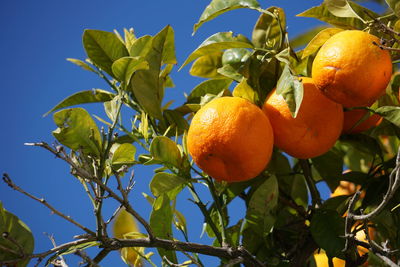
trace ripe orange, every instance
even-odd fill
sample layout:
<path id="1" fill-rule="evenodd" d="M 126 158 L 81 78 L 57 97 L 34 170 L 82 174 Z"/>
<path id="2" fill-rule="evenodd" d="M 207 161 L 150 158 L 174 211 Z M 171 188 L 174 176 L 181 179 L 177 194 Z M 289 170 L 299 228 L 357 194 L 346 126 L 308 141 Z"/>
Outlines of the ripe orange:
<path id="1" fill-rule="evenodd" d="M 356 30 L 347 30 L 336 34 L 326 41 L 317 54 L 314 60 L 312 68 L 312 77 L 316 86 L 328 97 L 346 107 L 353 107 L 370 106 L 378 98 L 385 93 L 385 90 L 391 78 L 392 70 L 392 64 L 389 52 L 378 47 L 380 40 L 375 36 L 368 33 Z"/>
<path id="2" fill-rule="evenodd" d="M 263 107 L 263 110 L 270 120 L 274 133 L 275 145 L 282 150 L 293 157 L 305 159 L 315 157 L 324 154 L 334 145 L 342 130 L 343 120 L 343 109 L 341 105 L 334 102 L 326 97 L 315 87 L 311 78 L 303 77 L 302 80 L 304 88 L 304 93 L 302 102 L 296 118 L 292 117 L 289 108 L 282 95 L 278 95 L 275 90 L 268 95 Z"/>
<path id="3" fill-rule="evenodd" d="M 339 185 L 331 195 L 331 197 L 334 197 L 344 195 L 351 195 L 361 188 L 361 186 L 356 186 L 354 183 L 346 181 L 340 181 L 340 183 Z"/>
<path id="4" fill-rule="evenodd" d="M 354 110 L 349 110 L 344 112 L 344 120 L 343 129 L 342 133 L 349 134 L 353 134 L 362 132 L 374 127 L 378 126 L 381 122 L 383 118 L 376 114 L 368 115 L 367 119 L 365 117 L 368 112 L 367 110 L 357 109 L 352 109 Z"/>
<path id="5" fill-rule="evenodd" d="M 258 175 L 267 165 L 271 157 L 273 145 L 273 132 L 269 121 L 261 109 L 247 100 L 237 97 L 221 97 L 213 100 L 205 105 L 197 112 L 193 118 L 188 132 L 187 141 L 188 149 L 195 163 L 206 173 L 217 180 L 223 180 L 229 182 L 237 182 L 251 179 Z"/>
<path id="6" fill-rule="evenodd" d="M 316 264 L 317 267 L 329 267 L 328 258 L 325 252 L 324 251 L 320 251 L 320 253 L 316 253 L 315 252 L 314 257 Z M 345 261 L 341 259 L 334 257 L 333 260 L 333 266 L 336 267 L 344 267 L 345 265 Z"/>

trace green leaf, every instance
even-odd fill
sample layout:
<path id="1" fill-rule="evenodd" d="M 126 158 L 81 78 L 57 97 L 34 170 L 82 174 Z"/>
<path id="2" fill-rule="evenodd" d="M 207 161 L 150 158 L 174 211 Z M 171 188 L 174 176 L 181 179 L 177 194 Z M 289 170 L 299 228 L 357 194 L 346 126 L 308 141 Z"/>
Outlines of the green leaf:
<path id="1" fill-rule="evenodd" d="M 130 80 L 131 80 L 132 75 L 138 70 L 146 70 L 149 68 L 149 64 L 141 57 L 124 57 L 115 61 L 112 65 L 112 71 L 115 76 L 119 81 L 123 82 L 127 85 L 128 85 Z"/>
<path id="2" fill-rule="evenodd" d="M 146 57 L 147 53 L 151 50 L 152 46 L 152 41 L 153 39 L 154 38 L 149 35 L 144 35 L 146 36 L 143 36 L 134 41 L 129 51 L 130 56 L 134 57 L 138 57 L 138 56 L 142 57 Z"/>
<path id="3" fill-rule="evenodd" d="M 158 173 L 156 173 L 150 183 L 150 189 L 154 196 L 158 197 L 165 193 L 166 194 L 167 194 L 170 199 L 175 199 L 176 195 L 181 191 L 187 181 L 187 180 L 174 174 L 173 174 L 162 172 Z"/>
<path id="4" fill-rule="evenodd" d="M 83 38 L 83 44 L 87 54 L 91 61 L 112 76 L 113 75 L 111 67 L 114 61 L 118 59 L 129 55 L 124 43 L 113 33 L 104 31 L 96 30 L 90 30 L 88 29 L 84 31 Z"/>
<path id="5" fill-rule="evenodd" d="M 172 131 L 170 132 L 175 133 L 173 130 L 174 129 L 178 129 L 178 134 L 182 133 L 181 132 L 189 129 L 189 124 L 180 112 L 175 110 L 165 110 L 163 113 L 165 119 L 168 124 L 168 126 L 166 127 L 173 126 Z"/>
<path id="6" fill-rule="evenodd" d="M 182 161 L 181 155 L 180 151 L 175 142 L 168 138 L 169 137 L 161 136 L 156 136 L 151 143 L 150 148 L 150 152 L 154 160 L 160 162 L 170 164 L 176 167 L 179 167 Z"/>
<path id="7" fill-rule="evenodd" d="M 264 48 L 275 48 L 280 49 L 282 43 L 284 38 L 282 30 L 284 31 L 286 28 L 286 23 L 285 14 L 283 9 L 278 7 L 271 7 L 267 9 L 268 13 L 262 13 L 258 19 L 254 27 L 252 34 L 252 41 L 255 47 Z"/>
<path id="8" fill-rule="evenodd" d="M 396 15 L 398 17 L 400 17 L 400 2 L 397 0 L 386 0 L 386 2 L 388 5 Z"/>
<path id="9" fill-rule="evenodd" d="M 338 17 L 351 18 L 357 18 L 362 20 L 352 8 L 347 0 L 324 0 L 324 2 L 326 6 L 330 13 Z"/>
<path id="10" fill-rule="evenodd" d="M 282 95 L 286 102 L 290 110 L 293 117 L 295 118 L 300 108 L 303 97 L 303 91 L 304 91 L 302 82 L 295 76 L 291 72 L 288 65 L 286 65 L 278 81 L 276 89 L 277 94 Z"/>
<path id="11" fill-rule="evenodd" d="M 94 121 L 86 110 L 82 108 L 72 108 L 66 109 L 54 113 L 53 118 L 54 122 L 59 128 L 53 131 L 53 134 L 60 143 L 76 151 L 82 150 L 83 153 L 89 154 L 100 155 L 101 140 L 100 133 L 95 122 Z"/>
<path id="12" fill-rule="evenodd" d="M 274 215 L 275 209 L 277 205 L 279 192 L 277 180 L 275 176 L 271 176 L 260 185 L 255 191 L 252 195 L 249 202 L 246 217 L 247 222 L 255 230 L 264 235 L 268 235 L 268 234 L 272 229 L 276 219 Z"/>
<path id="13" fill-rule="evenodd" d="M 139 103 L 148 114 L 153 117 L 158 119 L 162 119 L 161 104 L 164 93 L 164 83 L 163 78 L 160 77 L 162 63 L 173 64 L 175 61 L 175 55 L 173 43 L 173 31 L 171 27 L 167 26 L 156 35 L 153 37 L 151 49 L 145 58 L 149 65 L 149 70 L 140 70 L 135 73 L 130 84 L 130 87 Z"/>
<path id="14" fill-rule="evenodd" d="M 314 7 L 296 16 L 309 17 L 315 18 L 330 24 L 337 27 L 345 29 L 356 29 L 363 30 L 367 25 L 363 23 L 360 19 L 352 17 L 350 18 L 346 18 L 338 17 L 332 14 L 329 10 L 325 2 L 320 5 L 321 6 Z M 362 18 L 367 21 L 371 18 L 364 12 L 368 12 L 372 16 L 377 17 L 379 16 L 375 13 L 353 2 L 350 3 L 352 9 Z"/>
<path id="15" fill-rule="evenodd" d="M 66 98 L 60 102 L 43 116 L 46 116 L 51 113 L 62 108 L 69 107 L 75 105 L 90 103 L 106 102 L 111 100 L 116 95 L 112 93 L 104 90 L 98 89 L 92 89 L 94 90 L 89 90 L 78 92 Z"/>
<path id="16" fill-rule="evenodd" d="M 221 32 L 213 35 L 208 38 L 193 52 L 188 57 L 180 68 L 181 69 L 189 63 L 198 58 L 202 56 L 211 54 L 225 49 L 236 48 L 253 48 L 252 44 L 245 36 L 240 34 L 234 37 L 232 32 Z"/>
<path id="17" fill-rule="evenodd" d="M 307 185 L 303 176 L 299 175 L 295 175 L 291 177 L 293 180 L 291 192 L 291 196 L 297 205 L 303 206 L 306 209 L 308 205 L 308 192 Z"/>
<path id="18" fill-rule="evenodd" d="M 325 26 L 317 26 L 313 28 L 296 36 L 290 40 L 290 44 L 293 49 L 295 49 L 306 45 L 321 31 L 327 27 Z"/>
<path id="19" fill-rule="evenodd" d="M 318 51 L 319 48 L 331 37 L 337 33 L 343 31 L 343 29 L 335 28 L 326 28 L 321 31 L 311 40 L 303 51 L 302 58 L 303 59 L 313 54 Z"/>
<path id="20" fill-rule="evenodd" d="M 236 69 L 238 70 L 251 55 L 251 53 L 248 49 L 242 48 L 231 48 L 233 49 L 228 49 L 224 51 L 222 58 L 222 64 L 225 65 L 230 65 Z"/>
<path id="21" fill-rule="evenodd" d="M 384 106 L 375 110 L 376 113 L 383 117 L 387 120 L 394 124 L 398 127 L 400 127 L 400 107 L 390 106 Z"/>
<path id="22" fill-rule="evenodd" d="M 230 65 L 226 65 L 218 69 L 217 72 L 222 75 L 235 81 L 240 82 L 243 77 L 243 75 L 238 72 L 235 68 Z"/>
<path id="23" fill-rule="evenodd" d="M 163 238 L 171 240 L 173 239 L 172 227 L 173 217 L 173 213 L 168 196 L 166 194 L 162 194 L 154 201 L 153 205 L 153 209 L 150 216 L 150 226 L 154 233 L 158 238 Z M 161 258 L 165 256 L 172 262 L 177 263 L 176 253 L 172 250 L 168 250 L 161 248 L 157 248 Z"/>
<path id="24" fill-rule="evenodd" d="M 136 161 L 135 160 L 136 147 L 129 143 L 124 143 L 119 145 L 113 153 L 112 160 L 111 158 L 111 162 L 113 165 L 132 164 Z"/>
<path id="25" fill-rule="evenodd" d="M 256 93 L 251 86 L 247 83 L 247 79 L 245 78 L 243 78 L 241 82 L 233 89 L 232 95 L 236 97 L 240 97 L 248 100 L 253 103 L 256 103 L 258 98 Z"/>
<path id="26" fill-rule="evenodd" d="M 247 8 L 256 9 L 260 7 L 259 3 L 255 0 L 232 0 L 228 1 L 224 0 L 212 0 L 211 2 L 206 8 L 203 12 L 199 20 L 194 26 L 193 31 L 193 35 L 201 25 L 206 22 L 211 20 L 224 13 L 231 10 L 242 8 Z"/>
<path id="27" fill-rule="evenodd" d="M 217 72 L 218 68 L 222 67 L 222 57 L 223 53 L 221 51 L 217 51 L 217 52 L 199 57 L 193 64 L 189 72 L 192 76 L 194 76 L 206 78 L 223 78 L 223 76 Z"/>
<path id="28" fill-rule="evenodd" d="M 68 61 L 88 71 L 90 71 L 96 73 L 97 73 L 90 65 L 85 62 L 84 61 L 72 58 L 67 58 L 67 62 Z"/>
<path id="29" fill-rule="evenodd" d="M 21 253 L 19 247 L 13 242 L 7 239 L 2 236 L 3 233 L 7 233 L 9 237 L 13 239 L 23 250 L 23 254 L 29 255 L 33 253 L 34 247 L 34 238 L 31 231 L 27 225 L 23 222 L 16 216 L 5 209 L 0 201 L 0 262 L 9 260 L 13 260 L 17 259 L 21 257 Z M 19 262 L 14 266 L 25 266 L 29 263 L 29 259 Z M 1 247 L 8 249 L 4 251 Z"/>
<path id="30" fill-rule="evenodd" d="M 317 209 L 311 220 L 310 226 L 310 230 L 313 237 L 318 246 L 325 250 L 327 254 L 334 257 L 336 256 L 340 256 L 345 245 L 345 239 L 343 238 L 344 232 L 344 219 L 335 211 L 331 210 L 327 210 Z"/>
<path id="31" fill-rule="evenodd" d="M 207 94 L 217 95 L 221 92 L 228 89 L 233 80 L 228 79 L 214 79 L 212 80 L 207 80 L 201 83 L 194 88 L 187 98 L 187 102 L 192 103 L 198 103 L 201 97 L 206 95 Z"/>
<path id="32" fill-rule="evenodd" d="M 335 150 L 331 150 L 326 153 L 318 157 L 312 158 L 312 163 L 322 178 L 325 180 L 332 191 L 339 185 L 342 174 L 343 168 L 343 155 L 339 151 Z"/>

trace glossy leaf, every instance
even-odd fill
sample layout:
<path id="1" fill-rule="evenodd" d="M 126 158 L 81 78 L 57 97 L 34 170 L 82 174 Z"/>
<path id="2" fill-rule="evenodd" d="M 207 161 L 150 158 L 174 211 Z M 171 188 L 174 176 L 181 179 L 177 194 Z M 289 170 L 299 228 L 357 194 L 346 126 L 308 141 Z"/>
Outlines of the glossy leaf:
<path id="1" fill-rule="evenodd" d="M 220 51 L 217 51 L 217 52 L 199 57 L 192 65 L 190 71 L 189 71 L 191 75 L 199 77 L 208 78 L 223 78 L 223 76 L 217 72 L 218 68 L 222 67 L 222 54 L 224 54 Z"/>
<path id="2" fill-rule="evenodd" d="M 267 9 L 268 13 L 262 13 L 256 23 L 253 30 L 252 35 L 252 41 L 255 47 L 265 48 L 266 47 L 271 48 L 275 48 L 279 49 L 282 43 L 284 37 L 283 32 L 286 28 L 286 23 L 285 14 L 283 9 L 278 7 L 271 7 Z"/>
<path id="3" fill-rule="evenodd" d="M 176 167 L 179 167 L 181 163 L 181 155 L 180 151 L 175 142 L 168 138 L 169 137 L 162 136 L 158 136 L 153 139 L 153 140 L 150 146 L 150 152 L 153 157 L 154 160 L 160 162 L 170 164 Z"/>
<path id="4" fill-rule="evenodd" d="M 302 58 L 303 59 L 313 54 L 318 51 L 321 46 L 331 37 L 337 33 L 343 31 L 343 29 L 335 28 L 326 28 L 321 31 L 311 40 L 303 51 Z"/>
<path id="5" fill-rule="evenodd" d="M 88 71 L 90 71 L 96 73 L 96 72 L 90 65 L 83 61 L 78 59 L 71 58 L 67 58 L 67 62 L 68 61 Z"/>
<path id="6" fill-rule="evenodd" d="M 118 59 L 129 55 L 124 43 L 113 33 L 104 31 L 96 30 L 90 30 L 88 29 L 84 31 L 83 38 L 83 44 L 87 54 L 91 61 L 112 76 L 113 75 L 111 67 L 114 61 Z"/>
<path id="7" fill-rule="evenodd" d="M 390 106 L 384 106 L 375 110 L 376 113 L 383 117 L 387 120 L 394 124 L 398 127 L 400 127 L 400 107 Z"/>
<path id="8" fill-rule="evenodd" d="M 100 155 L 101 140 L 100 133 L 95 122 L 94 121 L 86 110 L 82 108 L 72 108 L 66 109 L 54 113 L 53 118 L 55 123 L 59 128 L 53 131 L 53 134 L 60 143 L 76 151 L 82 150 L 83 153 L 89 154 Z"/>
<path id="9" fill-rule="evenodd" d="M 151 49 L 146 55 L 145 59 L 149 64 L 149 70 L 138 70 L 132 78 L 130 89 L 131 88 L 138 102 L 149 115 L 155 118 L 162 119 L 161 104 L 164 92 L 164 86 L 163 81 L 160 77 L 161 67 L 163 63 L 171 63 L 175 62 L 175 54 L 173 44 L 173 31 L 171 27 L 167 26 L 156 35 L 153 37 Z"/>
<path id="10" fill-rule="evenodd" d="M 206 8 L 203 12 L 198 22 L 194 25 L 193 32 L 194 34 L 200 26 L 204 23 L 211 20 L 224 13 L 231 10 L 242 8 L 251 8 L 255 9 L 260 7 L 259 3 L 255 0 L 232 0 L 228 1 L 224 0 L 212 0 L 211 2 Z"/>
<path id="11" fill-rule="evenodd" d="M 172 226 L 173 218 L 173 213 L 168 196 L 165 194 L 163 194 L 156 199 L 153 204 L 153 209 L 150 216 L 150 226 L 154 233 L 158 238 L 163 238 L 173 240 Z M 177 263 L 177 260 L 175 251 L 163 249 L 164 248 L 157 248 L 161 258 L 165 256 L 172 262 Z"/>
<path id="12" fill-rule="evenodd" d="M 321 31 L 327 27 L 325 26 L 317 26 L 315 27 L 310 29 L 296 36 L 290 40 L 290 44 L 293 49 L 299 48 L 305 46 Z"/>
<path id="13" fill-rule="evenodd" d="M 246 217 L 247 222 L 249 223 L 251 227 L 260 233 L 268 234 L 274 226 L 275 220 L 274 212 L 278 202 L 278 197 L 279 193 L 278 184 L 277 180 L 275 176 L 271 176 L 260 185 L 251 196 L 248 206 Z"/>
<path id="14" fill-rule="evenodd" d="M 301 81 L 295 76 L 291 72 L 288 65 L 286 65 L 278 81 L 276 90 L 277 94 L 281 94 L 284 98 L 290 110 L 293 117 L 295 118 L 300 108 L 301 103 L 303 98 L 303 85 Z"/>
<path id="15" fill-rule="evenodd" d="M 158 173 L 156 173 L 150 183 L 150 189 L 154 196 L 158 197 L 165 193 L 166 194 L 167 194 L 170 199 L 175 199 L 176 195 L 180 192 L 187 181 L 187 180 L 174 174 L 173 174 L 162 172 Z"/>
<path id="16" fill-rule="evenodd" d="M 135 156 L 136 150 L 135 146 L 129 143 L 123 143 L 118 146 L 114 152 L 113 150 L 113 155 L 111 161 L 112 165 L 132 164 L 135 162 Z"/>
<path id="17" fill-rule="evenodd" d="M 338 17 L 351 18 L 356 18 L 361 19 L 353 9 L 347 0 L 324 0 L 324 2 L 326 6 L 330 13 Z"/>
<path id="18" fill-rule="evenodd" d="M 189 63 L 198 58 L 202 56 L 211 54 L 225 49 L 234 48 L 253 48 L 252 43 L 244 36 L 240 34 L 234 37 L 232 32 L 221 32 L 213 35 L 208 38 L 193 52 L 188 57 L 180 68 L 181 69 Z"/>
<path id="19" fill-rule="evenodd" d="M 215 79 L 213 80 L 207 80 L 201 83 L 194 88 L 187 98 L 187 102 L 191 103 L 198 102 L 199 98 L 207 94 L 210 94 L 217 95 L 224 90 L 228 89 L 233 80 L 228 79 Z"/>
<path id="20" fill-rule="evenodd" d="M 339 256 L 344 247 L 345 243 L 345 239 L 343 238 L 344 232 L 344 219 L 335 211 L 331 210 L 327 210 L 317 209 L 311 220 L 310 229 L 313 238 L 318 245 L 320 247 L 326 251 L 328 255 L 333 256 Z"/>
<path id="21" fill-rule="evenodd" d="M 332 191 L 339 185 L 340 179 L 342 175 L 343 167 L 343 155 L 339 151 L 335 150 L 331 150 L 326 153 L 318 157 L 312 158 L 312 163 L 313 165 L 324 180 L 325 180 Z"/>
<path id="22" fill-rule="evenodd" d="M 256 93 L 252 87 L 247 83 L 247 79 L 243 78 L 241 82 L 238 84 L 236 86 L 233 90 L 232 95 L 236 97 L 240 97 L 248 100 L 253 103 L 256 103 L 258 98 Z"/>
<path id="23" fill-rule="evenodd" d="M 321 6 L 314 7 L 302 13 L 297 15 L 303 17 L 310 17 L 318 19 L 322 21 L 330 24 L 337 27 L 345 29 L 356 29 L 363 30 L 366 26 L 360 19 L 352 17 L 350 18 L 346 18 L 338 17 L 332 14 L 329 10 L 325 2 L 320 5 Z M 350 3 L 352 8 L 359 16 L 365 20 L 371 20 L 365 13 L 366 12 L 371 15 L 377 17 L 377 14 L 353 2 Z"/>
<path id="24" fill-rule="evenodd" d="M 119 81 L 123 82 L 127 85 L 128 85 L 130 80 L 131 80 L 132 75 L 138 70 L 146 70 L 149 68 L 149 64 L 141 57 L 124 57 L 115 61 L 112 65 L 112 71 L 114 75 Z"/>
<path id="25" fill-rule="evenodd" d="M 0 262 L 10 260 L 14 260 L 20 258 L 21 252 L 19 247 L 13 242 L 3 237 L 3 233 L 5 233 L 17 243 L 23 249 L 23 253 L 27 255 L 33 254 L 34 246 L 34 238 L 31 231 L 27 225 L 23 222 L 16 216 L 8 211 L 4 208 L 1 202 L 0 203 Z M 30 260 L 28 259 L 18 263 L 18 266 L 26 266 Z M 8 250 L 3 250 L 2 247 L 6 248 Z"/>
<path id="26" fill-rule="evenodd" d="M 247 49 L 243 48 L 231 48 L 233 49 L 228 49 L 224 51 L 222 58 L 222 64 L 225 65 L 230 65 L 236 69 L 239 69 L 246 60 L 251 56 L 251 52 Z"/>
<path id="27" fill-rule="evenodd" d="M 238 72 L 235 68 L 230 65 L 226 65 L 216 71 L 220 74 L 226 77 L 227 78 L 229 78 L 238 82 L 240 82 L 243 77 L 243 75 Z"/>
<path id="28" fill-rule="evenodd" d="M 98 89 L 94 89 L 92 90 L 88 90 L 79 92 L 72 95 L 66 98 L 60 102 L 43 116 L 46 116 L 55 111 L 63 108 L 81 104 L 91 103 L 106 102 L 112 100 L 115 95 L 112 93 L 104 90 Z"/>
<path id="29" fill-rule="evenodd" d="M 398 17 L 400 17 L 400 2 L 397 0 L 386 0 L 386 2 L 388 5 L 393 11 L 396 15 Z"/>
<path id="30" fill-rule="evenodd" d="M 163 113 L 163 115 L 168 125 L 167 127 L 171 126 L 173 127 L 172 129 L 176 128 L 178 129 L 178 133 L 179 135 L 182 131 L 187 130 L 189 129 L 189 125 L 187 121 L 183 116 L 183 114 L 176 110 L 165 110 Z M 173 131 L 171 132 L 175 134 L 175 131 Z"/>
<path id="31" fill-rule="evenodd" d="M 144 58 L 151 49 L 152 45 L 152 38 L 150 35 L 146 35 L 144 36 L 143 36 L 134 41 L 129 51 L 130 56 L 134 57 L 138 57 L 139 56 Z"/>
<path id="32" fill-rule="evenodd" d="M 305 207 L 303 208 L 307 208 L 308 204 L 308 192 L 307 185 L 303 176 L 299 175 L 295 175 L 291 177 L 289 177 L 293 179 L 291 193 L 290 195 L 296 204 Z"/>

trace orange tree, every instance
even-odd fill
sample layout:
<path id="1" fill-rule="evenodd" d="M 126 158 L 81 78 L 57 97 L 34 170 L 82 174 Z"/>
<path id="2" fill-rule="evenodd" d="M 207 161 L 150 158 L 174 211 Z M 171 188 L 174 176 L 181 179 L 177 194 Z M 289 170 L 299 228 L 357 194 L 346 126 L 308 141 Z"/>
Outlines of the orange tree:
<path id="1" fill-rule="evenodd" d="M 161 259 L 156 262 L 168 266 L 204 265 L 202 255 L 216 256 L 223 266 L 331 266 L 347 265 L 398 266 L 400 259 L 400 216 L 399 211 L 400 157 L 398 153 L 400 131 L 399 80 L 396 63 L 399 58 L 400 30 L 400 5 L 394 0 L 386 0 L 387 13 L 380 15 L 350 0 L 325 0 L 319 5 L 303 12 L 299 16 L 316 18 L 330 24 L 322 29 L 312 31 L 289 41 L 284 10 L 278 7 L 263 9 L 256 0 L 212 0 L 194 27 L 194 33 L 202 24 L 230 10 L 246 7 L 260 13 L 250 37 L 230 32 L 219 32 L 209 37 L 191 53 L 181 67 L 191 64 L 190 75 L 207 78 L 192 90 L 185 102 L 172 109 L 169 104 L 162 105 L 165 89 L 174 85 L 170 75 L 176 63 L 173 30 L 169 25 L 153 36 L 136 36 L 128 29 L 123 34 L 87 29 L 83 35 L 83 45 L 88 58 L 84 60 L 70 59 L 72 63 L 96 74 L 108 84 L 109 90 L 82 91 L 66 98 L 50 110 L 57 128 L 53 132 L 55 143 L 26 143 L 45 149 L 70 166 L 72 175 L 81 183 L 92 204 L 96 228 L 90 229 L 20 187 L 5 173 L 2 178 L 7 185 L 36 201 L 79 228 L 76 239 L 39 253 L 33 254 L 34 240 L 28 226 L 0 205 L 0 264 L 7 266 L 24 266 L 34 259 L 47 264 L 65 264 L 65 255 L 73 253 L 82 257 L 87 266 L 98 266 L 111 251 L 120 251 L 122 259 L 132 266 L 155 265 L 153 253 L 145 250 L 155 247 Z M 188 237 L 185 216 L 176 209 L 177 194 L 187 189 L 204 220 L 204 230 L 213 242 L 205 244 L 191 242 Z M 154 165 L 154 175 L 149 183 L 151 194 L 143 194 L 152 206 L 151 214 L 138 214 L 129 193 L 135 190 L 133 170 L 141 165 Z M 362 132 L 342 131 L 344 111 L 365 110 L 352 127 L 356 127 L 372 115 L 380 116 L 383 120 Z M 323 200 L 315 184 L 325 182 L 333 193 L 342 181 L 351 182 L 357 189 Z M 236 197 L 245 203 L 245 216 L 237 221 L 230 221 L 228 207 Z M 93 117 L 83 108 L 69 106 L 102 102 L 107 118 Z M 106 214 L 103 207 L 112 200 L 117 203 L 113 214 Z M 204 187 L 209 190 L 209 202 L 204 202 L 198 193 Z M 84 250 L 90 247 L 98 247 L 97 254 L 89 256 Z"/>

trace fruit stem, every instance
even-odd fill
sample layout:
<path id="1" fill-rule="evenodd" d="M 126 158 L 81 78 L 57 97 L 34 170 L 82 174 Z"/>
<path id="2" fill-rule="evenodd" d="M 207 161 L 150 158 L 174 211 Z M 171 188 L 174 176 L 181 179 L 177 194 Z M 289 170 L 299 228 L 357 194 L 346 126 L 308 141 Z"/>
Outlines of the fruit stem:
<path id="1" fill-rule="evenodd" d="M 226 237 L 225 224 L 224 224 L 222 207 L 220 202 L 220 198 L 218 197 L 216 193 L 216 189 L 213 180 L 210 178 L 208 178 L 207 181 L 208 187 L 209 189 L 217 209 L 217 210 L 219 221 L 221 228 L 221 232 L 222 244 L 221 242 L 222 247 L 228 247 L 229 245 L 227 242 Z"/>
<path id="2" fill-rule="evenodd" d="M 192 183 L 188 183 L 188 188 L 192 195 L 194 199 L 193 202 L 198 206 L 202 213 L 204 217 L 206 222 L 208 223 L 215 235 L 219 243 L 222 244 L 222 239 L 221 235 L 213 221 L 206 207 L 202 201 L 200 200 L 199 196 L 195 190 L 195 189 Z"/>
<path id="3" fill-rule="evenodd" d="M 311 173 L 310 164 L 308 160 L 306 159 L 299 159 L 299 162 L 301 167 L 303 171 L 304 176 L 306 180 L 308 188 L 309 188 L 312 199 L 312 205 L 315 209 L 320 207 L 322 203 L 321 199 L 320 194 L 316 186 L 313 178 Z"/>

